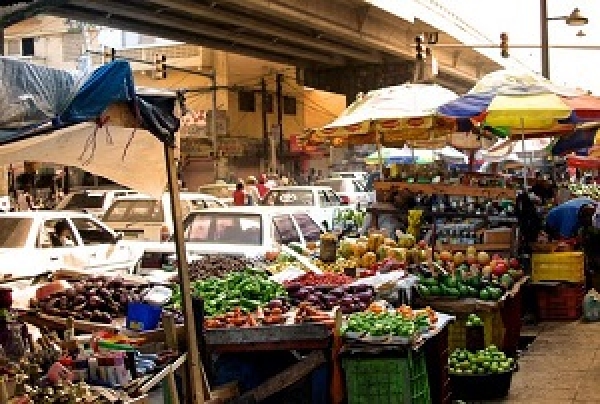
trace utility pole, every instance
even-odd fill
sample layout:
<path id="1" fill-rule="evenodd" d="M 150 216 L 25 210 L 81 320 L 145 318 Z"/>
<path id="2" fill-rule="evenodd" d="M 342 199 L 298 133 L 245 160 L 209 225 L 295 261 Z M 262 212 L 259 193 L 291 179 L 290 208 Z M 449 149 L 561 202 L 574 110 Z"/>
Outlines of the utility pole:
<path id="1" fill-rule="evenodd" d="M 284 149 L 283 138 L 283 96 L 282 92 L 283 74 L 279 73 L 276 76 L 276 86 L 277 108 L 277 123 L 279 130 L 279 160 L 283 162 L 283 153 Z"/>
<path id="2" fill-rule="evenodd" d="M 549 44 L 548 25 L 548 21 L 547 0 L 540 0 L 540 14 L 541 36 L 541 58 L 542 76 L 549 80 L 550 77 L 549 54 Z"/>
<path id="3" fill-rule="evenodd" d="M 262 107 L 261 111 L 262 115 L 263 140 L 263 153 L 265 161 L 265 167 L 268 163 L 266 162 L 268 161 L 267 157 L 269 152 L 269 134 L 267 118 L 268 97 L 266 81 L 264 77 L 261 80 L 261 91 Z"/>

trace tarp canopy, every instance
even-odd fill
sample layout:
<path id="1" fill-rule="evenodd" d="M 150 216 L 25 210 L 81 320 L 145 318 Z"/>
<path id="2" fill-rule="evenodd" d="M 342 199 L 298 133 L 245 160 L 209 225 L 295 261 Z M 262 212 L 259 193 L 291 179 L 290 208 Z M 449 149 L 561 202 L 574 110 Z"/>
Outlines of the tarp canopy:
<path id="1" fill-rule="evenodd" d="M 596 137 L 600 137 L 600 130 L 595 128 L 591 129 L 577 129 L 572 135 L 559 138 L 553 146 L 551 150 L 553 155 L 564 155 L 573 152 L 578 152 L 582 149 L 587 149 L 594 145 Z"/>
<path id="2" fill-rule="evenodd" d="M 0 58 L 0 157 L 0 164 L 17 163 L 23 161 L 32 161 L 78 167 L 88 172 L 108 178 L 120 184 L 150 195 L 160 197 L 164 191 L 167 180 L 164 156 L 164 143 L 173 145 L 175 132 L 179 129 L 179 120 L 174 114 L 177 94 L 135 88 L 132 71 L 128 63 L 124 61 L 116 61 L 100 67 L 87 77 L 80 79 L 67 72 L 34 65 L 5 58 Z"/>
<path id="3" fill-rule="evenodd" d="M 65 71 L 38 66 L 7 58 L 0 58 L 0 145 L 39 135 L 52 130 L 83 122 L 97 120 L 108 107 L 116 103 L 124 103 L 129 106 L 140 127 L 146 129 L 162 141 L 170 144 L 174 143 L 174 133 L 178 130 L 179 120 L 173 115 L 176 99 L 175 94 L 147 94 L 137 91 L 134 85 L 133 73 L 128 62 L 120 60 L 101 66 L 85 78 L 79 79 Z"/>
<path id="4" fill-rule="evenodd" d="M 6 145 L 0 147 L 0 165 L 6 165 L 23 161 L 34 161 L 78 167 L 94 174 L 108 178 L 122 185 L 152 196 L 160 198 L 164 191 L 167 179 L 164 157 L 164 145 L 147 131 L 138 129 L 133 134 L 133 129 L 120 126 L 109 126 L 98 129 L 94 123 L 86 122 L 53 131 L 47 135 L 33 137 Z"/>

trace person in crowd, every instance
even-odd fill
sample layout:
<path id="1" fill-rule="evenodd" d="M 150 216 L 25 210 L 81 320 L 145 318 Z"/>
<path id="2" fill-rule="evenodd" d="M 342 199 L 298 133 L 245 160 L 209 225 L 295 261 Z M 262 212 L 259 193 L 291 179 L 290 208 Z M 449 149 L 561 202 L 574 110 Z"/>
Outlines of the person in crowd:
<path id="1" fill-rule="evenodd" d="M 279 185 L 282 186 L 288 186 L 289 184 L 289 180 L 286 176 L 282 176 L 280 180 L 279 181 Z"/>
<path id="2" fill-rule="evenodd" d="M 257 186 L 260 198 L 263 199 L 269 190 L 269 188 L 266 183 L 267 183 L 267 178 L 266 174 L 262 174 L 259 179 L 259 182 Z"/>
<path id="3" fill-rule="evenodd" d="M 258 205 L 261 200 L 260 194 L 257 187 L 257 181 L 254 176 L 250 176 L 247 178 L 245 190 L 248 197 L 248 205 Z"/>
<path id="4" fill-rule="evenodd" d="M 236 185 L 236 189 L 233 193 L 233 202 L 234 206 L 243 206 L 247 204 L 247 195 L 244 189 L 244 184 L 242 181 L 238 181 Z"/>
<path id="5" fill-rule="evenodd" d="M 71 232 L 68 224 L 65 220 L 61 220 L 55 223 L 54 232 L 52 235 L 51 239 L 53 247 L 69 247 L 75 245 L 71 237 Z"/>
<path id="6" fill-rule="evenodd" d="M 557 240 L 560 239 L 570 239 L 575 238 L 578 234 L 580 229 L 585 226 L 591 225 L 591 221 L 596 209 L 596 205 L 593 199 L 585 197 L 576 198 L 555 207 L 549 211 L 546 220 L 545 229 L 550 238 Z"/>
<path id="7" fill-rule="evenodd" d="M 25 187 L 24 190 L 17 195 L 17 202 L 18 210 L 21 211 L 25 212 L 26 211 L 30 211 L 34 210 L 34 205 L 33 198 L 30 193 L 29 187 Z"/>

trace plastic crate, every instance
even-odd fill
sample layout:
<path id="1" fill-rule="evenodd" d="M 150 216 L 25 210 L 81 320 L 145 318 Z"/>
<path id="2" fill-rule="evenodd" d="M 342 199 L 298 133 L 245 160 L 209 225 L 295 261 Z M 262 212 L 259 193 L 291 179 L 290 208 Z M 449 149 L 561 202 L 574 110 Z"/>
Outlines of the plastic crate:
<path id="1" fill-rule="evenodd" d="M 540 320 L 574 320 L 580 318 L 582 314 L 582 309 L 583 299 L 585 295 L 585 288 L 583 284 L 570 284 L 562 283 L 558 285 L 546 286 L 538 286 L 536 289 L 537 300 Z"/>
<path id="2" fill-rule="evenodd" d="M 450 377 L 453 400 L 466 400 L 470 401 L 493 400 L 504 398 L 508 395 L 514 371 L 512 371 L 502 373 L 482 375 L 457 375 L 451 374 Z"/>
<path id="3" fill-rule="evenodd" d="M 560 252 L 548 254 L 532 254 L 532 282 L 551 281 L 560 281 L 578 283 L 584 282 L 585 278 L 585 260 L 583 252 Z"/>
<path id="4" fill-rule="evenodd" d="M 499 309 L 491 311 L 480 311 L 475 313 L 480 317 L 484 325 L 484 340 L 485 346 L 494 345 L 500 347 L 504 347 L 504 340 L 505 330 L 501 313 Z M 457 319 L 448 325 L 449 334 L 448 335 L 448 349 L 451 352 L 458 348 L 466 349 L 467 345 L 467 336 L 466 325 L 468 314 L 464 313 L 452 313 Z"/>
<path id="5" fill-rule="evenodd" d="M 425 354 L 421 352 L 411 352 L 406 357 L 356 356 L 349 356 L 342 358 L 342 366 L 345 372 L 347 404 L 431 404 L 431 400 Z"/>

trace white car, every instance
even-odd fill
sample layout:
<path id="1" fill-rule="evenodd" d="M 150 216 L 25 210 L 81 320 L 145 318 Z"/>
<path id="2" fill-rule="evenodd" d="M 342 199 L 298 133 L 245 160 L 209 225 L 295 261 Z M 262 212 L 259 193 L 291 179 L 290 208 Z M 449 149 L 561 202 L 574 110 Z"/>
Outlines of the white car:
<path id="1" fill-rule="evenodd" d="M 354 208 L 359 207 L 366 207 L 375 200 L 375 192 L 367 192 L 365 188 L 365 182 L 362 180 L 351 178 L 328 178 L 330 179 L 317 180 L 314 185 L 321 186 L 326 186 L 331 187 L 340 198 L 344 204 L 348 205 Z"/>
<path id="2" fill-rule="evenodd" d="M 122 243 L 116 233 L 91 215 L 78 212 L 54 211 L 36 211 L 34 212 L 11 212 L 0 215 L 0 274 L 14 276 L 33 276 L 46 272 L 61 269 L 79 269 L 107 271 L 114 270 L 133 269 L 141 255 L 141 251 L 133 249 L 129 246 Z M 68 226 L 70 245 L 62 246 L 57 243 L 54 235 L 56 222 L 64 221 Z"/>
<path id="3" fill-rule="evenodd" d="M 330 186 L 287 186 L 285 187 L 275 187 L 269 190 L 261 203 L 266 206 L 275 206 L 300 207 L 306 210 L 314 220 L 322 226 L 330 230 L 336 229 L 338 226 L 337 219 L 341 210 L 349 209 Z"/>
<path id="4" fill-rule="evenodd" d="M 173 233 L 173 227 L 170 195 L 166 192 L 160 201 L 149 196 L 141 195 L 126 196 L 115 200 L 103 217 L 103 221 L 114 230 L 123 234 L 124 239 L 146 241 L 167 241 Z M 182 211 L 183 219 L 190 211 L 208 208 L 222 207 L 226 206 L 214 196 L 190 192 L 180 192 Z"/>
<path id="5" fill-rule="evenodd" d="M 361 180 L 363 181 L 367 179 L 369 173 L 365 172 L 333 172 L 330 174 L 330 178 L 347 178 Z"/>
<path id="6" fill-rule="evenodd" d="M 91 214 L 100 219 L 116 198 L 139 193 L 133 190 L 121 189 L 123 190 L 83 190 L 70 193 L 57 205 L 56 209 L 60 210 L 77 211 Z"/>
<path id="7" fill-rule="evenodd" d="M 266 253 L 279 251 L 281 245 L 293 243 L 305 246 L 308 242 L 319 242 L 322 229 L 310 216 L 305 210 L 296 208 L 278 208 L 259 206 L 237 206 L 228 208 L 209 209 L 191 212 L 184 221 L 184 236 L 188 258 L 200 255 L 213 254 L 240 255 L 251 257 L 261 257 Z M 143 243 L 144 254 L 140 268 L 143 275 L 148 270 L 161 268 L 175 251 L 175 246 L 173 242 L 155 243 Z"/>

